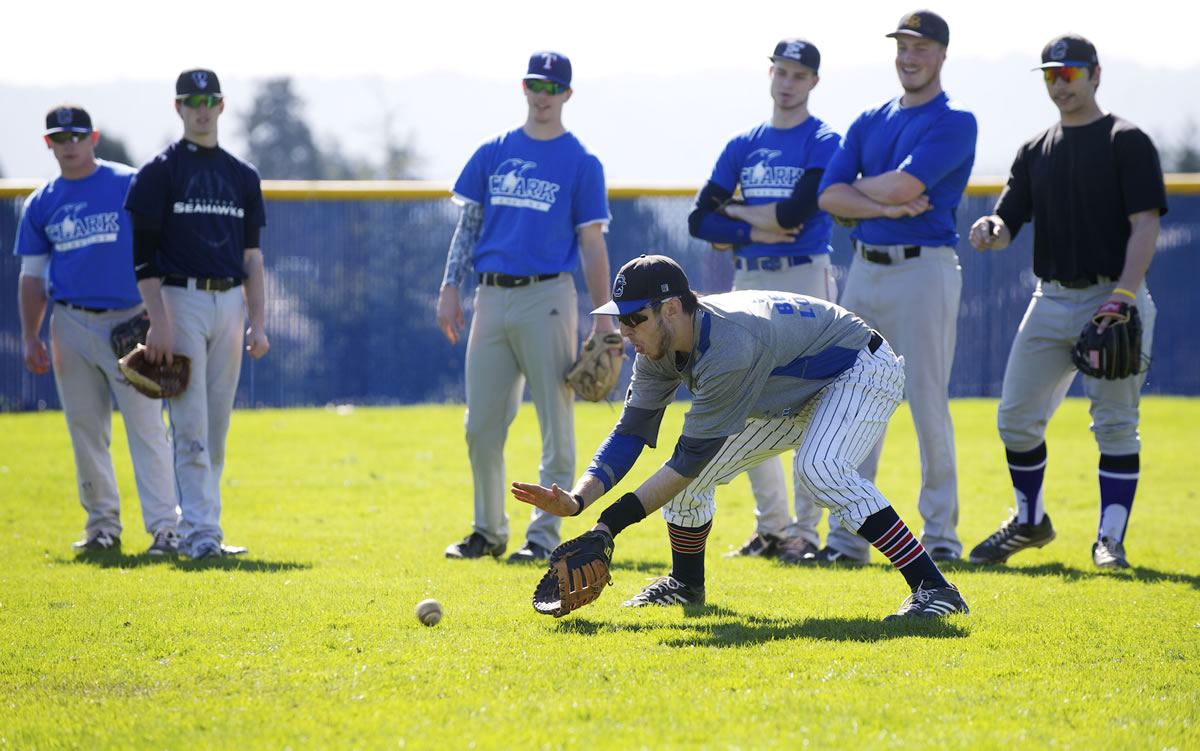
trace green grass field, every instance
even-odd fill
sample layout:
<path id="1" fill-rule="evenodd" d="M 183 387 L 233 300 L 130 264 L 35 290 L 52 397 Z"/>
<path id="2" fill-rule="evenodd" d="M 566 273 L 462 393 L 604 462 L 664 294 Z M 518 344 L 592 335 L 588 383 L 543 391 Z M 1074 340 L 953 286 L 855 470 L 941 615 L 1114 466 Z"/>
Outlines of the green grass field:
<path id="1" fill-rule="evenodd" d="M 936 623 L 882 624 L 908 594 L 902 578 L 877 554 L 869 567 L 792 569 L 768 561 L 722 559 L 753 529 L 752 500 L 745 477 L 718 492 L 719 511 L 709 542 L 707 605 L 697 609 L 628 610 L 619 604 L 670 566 L 665 524 L 655 515 L 617 537 L 613 586 L 592 606 L 558 621 L 535 613 L 529 603 L 541 569 L 442 558 L 443 547 L 470 531 L 470 482 L 459 406 L 345 410 L 245 411 L 235 413 L 223 483 L 226 541 L 251 547 L 249 557 L 212 562 L 160 561 L 148 557 L 123 431 L 113 431 L 117 468 L 124 498 L 124 552 L 77 559 L 69 548 L 83 526 L 62 414 L 0 414 L 0 749 L 113 748 L 177 749 L 858 748 L 862 747 L 1150 749 L 1200 748 L 1200 568 L 1196 446 L 1200 399 L 1150 398 L 1143 403 L 1142 475 L 1127 543 L 1132 572 L 1097 573 L 1089 558 L 1098 516 L 1095 446 L 1083 401 L 1067 401 L 1050 427 L 1046 499 L 1059 539 L 1000 568 L 947 565 L 973 612 Z M 996 528 L 1013 502 L 991 400 L 954 401 L 962 501 L 960 531 L 968 549 Z M 910 418 L 902 407 L 890 431 L 878 484 L 916 531 L 919 469 Z M 539 437 L 528 405 L 511 430 L 508 452 L 510 478 L 535 481 Z M 617 417 L 618 406 L 582 405 L 576 413 L 580 469 Z M 633 488 L 669 455 L 683 413 L 673 409 L 664 425 L 660 450 L 646 453 L 618 491 Z M 427 629 L 413 617 L 417 601 L 436 596 L 446 609 L 442 624 Z M 528 511 L 513 500 L 511 550 L 520 545 Z M 566 537 L 590 527 L 603 504 L 563 524 Z"/>

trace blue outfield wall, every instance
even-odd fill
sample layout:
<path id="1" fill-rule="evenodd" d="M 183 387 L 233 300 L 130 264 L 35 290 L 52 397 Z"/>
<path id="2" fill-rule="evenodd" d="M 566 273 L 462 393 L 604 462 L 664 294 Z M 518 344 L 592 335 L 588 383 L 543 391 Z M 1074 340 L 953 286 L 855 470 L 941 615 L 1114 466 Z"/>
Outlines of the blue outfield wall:
<path id="1" fill-rule="evenodd" d="M 464 342 L 451 347 L 437 329 L 434 308 L 447 248 L 458 215 L 455 207 L 445 198 L 377 198 L 368 197 L 304 199 L 268 198 L 268 224 L 263 241 L 267 272 L 267 325 L 272 348 L 262 361 L 244 360 L 237 405 L 283 407 L 337 403 L 382 404 L 463 401 Z M 1012 247 L 1002 252 L 979 253 L 960 241 L 959 254 L 964 280 L 951 392 L 954 397 L 998 396 L 1009 347 L 1034 285 L 1031 267 L 1031 231 L 1026 227 Z M 1200 310 L 1191 286 L 1200 276 L 1200 193 L 1173 191 L 1147 281 L 1158 307 L 1154 357 L 1144 393 L 1194 395 L 1200 392 L 1200 352 L 1193 324 Z M 680 261 L 699 293 L 726 291 L 733 280 L 729 256 L 687 236 L 686 221 L 692 198 L 674 194 L 612 199 L 613 219 L 608 241 L 612 270 L 642 252 L 665 253 Z M 52 375 L 33 376 L 24 368 L 16 296 L 19 261 L 11 255 L 21 198 L 0 198 L 0 412 L 59 407 Z M 959 231 L 964 237 L 971 221 L 990 210 L 996 195 L 970 193 L 959 208 Z M 847 229 L 836 227 L 833 260 L 841 283 L 852 256 Z M 589 304 L 579 272 L 581 336 Z M 469 323 L 473 285 L 463 289 Z"/>

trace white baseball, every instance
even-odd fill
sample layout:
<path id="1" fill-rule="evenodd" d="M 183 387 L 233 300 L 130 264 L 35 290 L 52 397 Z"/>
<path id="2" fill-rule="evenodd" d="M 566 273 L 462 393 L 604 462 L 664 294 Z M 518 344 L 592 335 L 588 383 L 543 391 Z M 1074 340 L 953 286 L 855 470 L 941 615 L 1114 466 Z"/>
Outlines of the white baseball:
<path id="1" fill-rule="evenodd" d="M 420 622 L 427 626 L 434 626 L 441 620 L 443 612 L 440 603 L 434 599 L 425 599 L 418 603 L 416 607 L 416 616 Z"/>

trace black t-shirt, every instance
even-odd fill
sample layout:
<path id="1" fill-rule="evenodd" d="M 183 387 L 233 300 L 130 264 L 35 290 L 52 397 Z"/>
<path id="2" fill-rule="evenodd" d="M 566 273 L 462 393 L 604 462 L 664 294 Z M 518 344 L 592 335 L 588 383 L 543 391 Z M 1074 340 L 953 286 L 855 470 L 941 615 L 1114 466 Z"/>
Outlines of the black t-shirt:
<path id="1" fill-rule="evenodd" d="M 1115 278 L 1120 276 L 1131 231 L 1129 215 L 1157 208 L 1162 215 L 1167 211 L 1165 184 L 1157 150 L 1148 136 L 1130 122 L 1110 114 L 1085 126 L 1063 127 L 1060 121 L 1019 148 L 1009 179 L 997 202 L 995 212 L 1002 218 L 1014 237 L 1025 222 L 1034 221 L 1033 269 L 1038 278 L 1061 281 L 1094 280 L 1099 275 Z"/>
<path id="2" fill-rule="evenodd" d="M 259 175 L 253 166 L 218 147 L 205 148 L 183 139 L 170 145 L 140 168 L 129 188 L 124 207 L 138 215 L 140 227 L 161 230 L 161 241 L 157 262 L 158 272 L 193 277 L 228 278 L 241 279 L 244 275 L 244 252 L 248 238 L 257 241 L 259 231 L 265 224 L 265 210 Z"/>

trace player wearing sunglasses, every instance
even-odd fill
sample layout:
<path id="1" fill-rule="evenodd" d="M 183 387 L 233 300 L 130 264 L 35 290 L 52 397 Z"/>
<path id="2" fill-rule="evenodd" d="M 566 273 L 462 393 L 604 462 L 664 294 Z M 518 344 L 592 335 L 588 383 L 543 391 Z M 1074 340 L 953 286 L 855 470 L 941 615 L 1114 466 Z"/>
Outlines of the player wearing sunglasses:
<path id="1" fill-rule="evenodd" d="M 1150 355 L 1156 309 L 1144 280 L 1155 249 L 1161 215 L 1167 212 L 1165 185 L 1157 150 L 1148 136 L 1129 121 L 1102 110 L 1096 100 L 1101 71 L 1094 45 L 1077 34 L 1065 34 L 1050 41 L 1043 50 L 1041 66 L 1047 92 L 1060 113 L 1060 121 L 1021 146 L 992 215 L 981 217 L 971 226 L 970 241 L 979 250 L 1007 248 L 1024 223 L 1033 221 L 1033 270 L 1039 281 L 1012 345 L 1003 382 L 998 422 L 1016 498 L 1016 513 L 971 552 L 972 563 L 1003 564 L 1015 552 L 1048 544 L 1057 535 L 1043 506 L 1043 480 L 1047 459 L 1045 428 L 1077 374 L 1070 354 L 1082 328 L 1094 319 L 1113 320 L 1107 313 L 1121 311 L 1128 321 L 1130 309 L 1140 313 L 1142 358 Z M 1099 526 L 1092 550 L 1093 564 L 1102 569 L 1129 567 L 1123 541 L 1135 494 L 1140 465 L 1139 394 L 1145 379 L 1145 367 L 1130 376 L 1108 379 L 1084 375 L 1082 389 L 1091 402 L 1092 430 L 1099 447 Z"/>
<path id="2" fill-rule="evenodd" d="M 542 435 L 541 482 L 568 485 L 574 477 L 575 459 L 573 392 L 563 379 L 577 352 L 579 311 L 573 272 L 582 262 L 583 276 L 594 308 L 608 300 L 609 269 L 605 233 L 610 217 L 602 165 L 562 123 L 562 108 L 571 99 L 571 61 L 559 52 L 541 51 L 531 55 L 522 86 L 528 109 L 525 124 L 486 141 L 475 151 L 453 188 L 455 201 L 463 210 L 450 244 L 445 273 L 437 303 L 438 325 L 452 345 L 458 342 L 464 319 L 459 290 L 470 273 L 475 279 L 474 312 L 466 345 L 466 436 L 474 486 L 472 533 L 444 550 L 449 558 L 476 558 L 501 555 L 507 548 L 509 528 L 505 505 L 504 441 L 527 384 L 537 412 Z M 560 519 L 534 508 L 523 546 L 509 557 L 509 562 L 543 561 L 559 542 Z M 591 321 L 593 335 L 614 331 L 611 319 L 599 316 Z"/>

